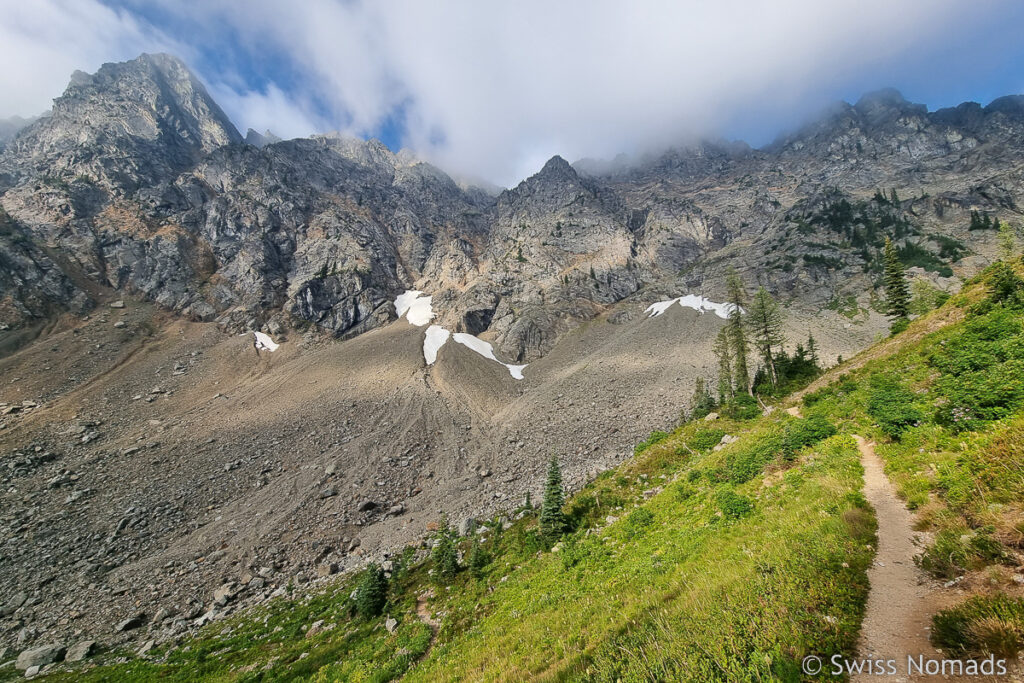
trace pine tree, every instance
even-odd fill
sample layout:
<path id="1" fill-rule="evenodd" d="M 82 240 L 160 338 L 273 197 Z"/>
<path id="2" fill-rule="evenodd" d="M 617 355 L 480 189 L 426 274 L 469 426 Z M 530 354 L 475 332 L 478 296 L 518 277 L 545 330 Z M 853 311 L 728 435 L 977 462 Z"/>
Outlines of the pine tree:
<path id="1" fill-rule="evenodd" d="M 886 292 L 887 306 L 887 313 L 895 325 L 900 322 L 908 320 L 909 315 L 910 293 L 903 267 L 899 259 L 896 249 L 891 240 L 887 236 L 884 248 L 884 284 Z"/>
<path id="2" fill-rule="evenodd" d="M 443 583 L 450 582 L 458 572 L 458 559 L 454 536 L 454 532 L 448 523 L 447 518 L 444 518 L 436 537 L 436 542 L 431 555 L 433 561 L 436 580 Z"/>
<path id="3" fill-rule="evenodd" d="M 358 614 L 365 618 L 372 618 L 378 616 L 382 613 L 387 601 L 387 579 L 382 568 L 375 564 L 370 564 L 364 572 L 357 588 L 355 603 Z"/>
<path id="4" fill-rule="evenodd" d="M 1014 257 L 1017 249 L 1017 243 L 1015 231 L 1008 222 L 1004 222 L 999 225 L 998 232 L 998 238 L 1000 254 L 1001 259 L 1009 261 Z"/>
<path id="5" fill-rule="evenodd" d="M 783 334 L 783 317 L 779 306 L 763 286 L 758 289 L 753 299 L 746 321 L 749 328 L 754 346 L 760 354 L 762 362 L 768 371 L 770 382 L 774 388 L 779 384 L 779 378 L 774 359 L 776 349 L 782 347 L 785 342 Z"/>
<path id="6" fill-rule="evenodd" d="M 562 509 L 564 504 L 564 492 L 562 486 L 562 478 L 558 462 L 556 457 L 551 457 L 540 516 L 540 526 L 542 534 L 550 539 L 557 539 L 566 531 L 566 520 Z"/>
<path id="7" fill-rule="evenodd" d="M 483 548 L 478 537 L 474 535 L 471 547 L 470 553 L 467 559 L 467 564 L 473 577 L 479 580 L 483 578 L 484 574 L 484 569 L 492 560 L 490 553 Z"/>
<path id="8" fill-rule="evenodd" d="M 730 400 L 734 395 L 732 380 L 732 371 L 731 360 L 732 356 L 729 338 L 728 327 L 723 327 L 717 335 L 713 350 L 718 360 L 718 385 L 719 403 L 723 404 Z"/>
<path id="9" fill-rule="evenodd" d="M 703 377 L 700 377 L 695 380 L 695 389 L 693 397 L 691 401 L 691 419 L 696 420 L 704 417 L 711 413 L 716 407 L 716 403 L 714 397 L 708 392 L 706 383 Z"/>
<path id="10" fill-rule="evenodd" d="M 746 295 L 743 282 L 735 270 L 731 269 L 727 279 L 728 302 L 730 307 L 726 328 L 728 332 L 733 365 L 735 392 L 745 392 L 753 396 L 747 357 L 748 343 L 744 322 L 744 307 L 746 303 Z"/>
<path id="11" fill-rule="evenodd" d="M 816 368 L 820 368 L 820 362 L 816 340 L 814 339 L 813 334 L 809 332 L 806 349 L 811 361 Z"/>

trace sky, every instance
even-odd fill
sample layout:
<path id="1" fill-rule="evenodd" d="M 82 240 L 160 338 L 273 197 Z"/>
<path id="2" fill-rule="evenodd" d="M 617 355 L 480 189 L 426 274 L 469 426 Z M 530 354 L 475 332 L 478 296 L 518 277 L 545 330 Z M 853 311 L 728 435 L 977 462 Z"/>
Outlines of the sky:
<path id="1" fill-rule="evenodd" d="M 932 109 L 1024 92 L 1024 4 L 1016 0 L 741 0 L 659 2 L 651 0 L 520 0 L 498 4 L 476 0 L 299 0 L 0 0 L 0 117 L 38 114 L 60 95 L 74 69 L 93 72 L 103 63 L 134 58 L 143 52 L 169 52 L 186 60 L 243 134 L 249 127 L 288 138 L 335 131 L 380 139 L 392 149 L 407 148 L 458 177 L 509 186 L 535 172 L 555 153 L 571 160 L 653 152 L 708 137 L 744 140 L 758 146 L 814 117 L 836 100 L 856 101 L 864 92 L 891 86 Z"/>

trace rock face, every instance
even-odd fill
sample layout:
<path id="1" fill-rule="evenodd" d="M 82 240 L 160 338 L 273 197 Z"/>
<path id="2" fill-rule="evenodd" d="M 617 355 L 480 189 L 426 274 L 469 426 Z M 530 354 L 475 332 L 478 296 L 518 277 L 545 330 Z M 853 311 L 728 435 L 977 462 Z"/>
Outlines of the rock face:
<path id="1" fill-rule="evenodd" d="M 497 195 L 460 186 L 438 169 L 379 144 L 329 136 L 281 142 L 270 133 L 241 136 L 185 65 L 168 55 L 144 55 L 130 62 L 104 65 L 95 75 L 76 73 L 50 114 L 21 129 L 0 155 L 0 203 L 5 211 L 0 229 L 0 322 L 17 327 L 59 310 L 85 311 L 90 305 L 90 283 L 141 294 L 163 307 L 197 320 L 216 320 L 228 329 L 310 327 L 336 337 L 353 336 L 394 319 L 393 297 L 413 287 L 433 293 L 440 322 L 456 331 L 490 335 L 507 361 L 529 361 L 545 354 L 561 335 L 622 299 L 698 290 L 706 295 L 721 294 L 721 272 L 726 262 L 801 306 L 821 307 L 870 288 L 880 232 L 860 245 L 835 222 L 862 215 L 883 229 L 907 223 L 897 238 L 929 252 L 935 272 L 967 254 L 950 247 L 949 238 L 964 239 L 972 210 L 1009 217 L 1023 188 L 1015 162 L 1024 144 L 1024 104 L 1019 96 L 931 112 L 890 90 L 870 94 L 761 150 L 714 141 L 613 167 L 553 157 L 536 175 Z M 850 216 L 835 216 L 845 201 L 852 207 Z M 871 199 L 882 188 L 882 205 Z"/>
<path id="2" fill-rule="evenodd" d="M 178 173 L 191 167 L 204 155 L 219 147 L 241 141 L 241 136 L 202 85 L 181 61 L 168 55 L 147 55 L 129 62 L 105 65 L 94 75 L 75 72 L 65 93 L 55 100 L 51 113 L 21 131 L 8 146 L 6 155 L 16 171 L 32 176 L 64 177 L 66 173 L 84 174 L 115 189 L 132 190 L 171 179 Z"/>

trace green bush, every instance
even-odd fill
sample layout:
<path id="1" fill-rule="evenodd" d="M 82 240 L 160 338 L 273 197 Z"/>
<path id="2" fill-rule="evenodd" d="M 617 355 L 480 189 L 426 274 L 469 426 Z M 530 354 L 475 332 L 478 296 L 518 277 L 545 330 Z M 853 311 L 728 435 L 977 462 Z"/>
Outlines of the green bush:
<path id="1" fill-rule="evenodd" d="M 648 509 L 644 507 L 638 507 L 631 511 L 626 519 L 627 535 L 630 537 L 642 535 L 647 527 L 651 526 L 654 521 L 654 514 Z"/>
<path id="2" fill-rule="evenodd" d="M 935 645 L 956 657 L 963 655 L 989 654 L 1012 659 L 1024 648 L 1024 599 L 1010 597 L 999 593 L 991 596 L 978 595 L 970 598 L 958 606 L 940 612 L 933 616 L 932 639 Z"/>
<path id="3" fill-rule="evenodd" d="M 638 455 L 650 447 L 668 438 L 670 435 L 663 431 L 656 430 L 652 431 L 648 439 L 636 445 L 634 449 L 635 455 Z"/>
<path id="4" fill-rule="evenodd" d="M 976 319 L 968 321 L 960 333 L 941 343 L 940 348 L 929 357 L 929 364 L 942 374 L 934 386 L 943 399 L 935 414 L 935 421 L 957 432 L 979 429 L 987 422 L 1005 417 L 1024 406 L 1024 382 L 1019 381 L 1024 369 L 1024 329 L 1019 315 L 1002 307 L 995 307 Z"/>
<path id="5" fill-rule="evenodd" d="M 722 437 L 726 435 L 724 430 L 714 429 L 702 429 L 697 431 L 688 441 L 688 446 L 695 451 L 702 452 L 706 452 L 712 449 L 716 445 L 721 442 Z"/>
<path id="6" fill-rule="evenodd" d="M 799 419 L 788 424 L 785 429 L 783 449 L 784 457 L 791 458 L 801 449 L 819 442 L 837 433 L 836 427 L 821 415 L 813 415 L 803 419 Z"/>
<path id="7" fill-rule="evenodd" d="M 914 406 L 914 394 L 893 377 L 877 374 L 871 376 L 867 410 L 885 434 L 894 439 L 898 439 L 905 430 L 924 421 L 924 415 Z"/>
<path id="8" fill-rule="evenodd" d="M 906 330 L 909 326 L 910 321 L 906 318 L 899 318 L 894 320 L 890 327 L 890 335 L 896 335 Z"/>
<path id="9" fill-rule="evenodd" d="M 738 420 L 751 420 L 761 415 L 761 409 L 756 400 L 747 394 L 739 394 L 721 406 L 721 412 L 727 417 Z"/>
<path id="10" fill-rule="evenodd" d="M 734 484 L 743 484 L 761 473 L 767 464 L 784 451 L 784 438 L 782 434 L 776 433 L 767 433 L 757 440 L 729 452 L 725 459 L 725 473 L 728 480 Z"/>
<path id="11" fill-rule="evenodd" d="M 718 491 L 716 495 L 716 503 L 724 518 L 731 519 L 739 519 L 748 515 L 752 511 L 753 506 L 749 499 L 727 488 L 723 488 Z"/>

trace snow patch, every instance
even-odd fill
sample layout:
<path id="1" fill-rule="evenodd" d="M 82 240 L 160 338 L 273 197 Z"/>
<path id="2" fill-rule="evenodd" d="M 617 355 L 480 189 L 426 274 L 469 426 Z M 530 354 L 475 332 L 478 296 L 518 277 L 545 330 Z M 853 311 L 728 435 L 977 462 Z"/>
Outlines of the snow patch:
<path id="1" fill-rule="evenodd" d="M 256 331 L 253 331 L 255 348 L 258 350 L 265 350 L 270 352 L 274 352 L 279 348 L 279 344 L 275 343 L 270 336 L 264 333 Z"/>
<path id="2" fill-rule="evenodd" d="M 519 380 L 524 379 L 523 370 L 527 365 L 514 365 L 503 363 L 495 357 L 491 344 L 472 335 L 464 333 L 453 333 L 438 325 L 430 325 L 425 332 L 423 346 L 424 360 L 428 366 L 436 362 L 438 352 L 451 337 L 454 341 L 467 347 L 479 354 L 506 367 L 513 378 Z M 394 300 L 394 304 L 399 318 L 406 317 L 411 324 L 421 327 L 428 324 L 435 316 L 432 307 L 432 297 L 419 290 L 408 290 Z"/>
<path id="3" fill-rule="evenodd" d="M 507 368 L 514 379 L 524 379 L 522 371 L 527 365 L 512 365 L 504 363 L 497 359 L 493 352 L 493 348 L 491 344 L 472 335 L 464 333 L 456 333 L 452 335 L 455 342 L 464 345 L 487 359 L 497 362 Z"/>
<path id="4" fill-rule="evenodd" d="M 722 319 L 727 319 L 733 308 L 732 304 L 714 302 L 701 296 L 689 294 L 676 298 L 657 302 L 649 306 L 645 311 L 649 317 L 656 317 L 661 315 L 674 304 L 695 310 L 701 313 L 712 312 Z"/>
<path id="5" fill-rule="evenodd" d="M 432 325 L 426 329 L 423 347 L 424 358 L 428 366 L 432 365 L 436 360 L 438 352 L 452 334 L 444 328 L 437 325 Z"/>
<path id="6" fill-rule="evenodd" d="M 424 296 L 424 292 L 416 290 L 408 290 L 396 298 L 394 304 L 399 318 L 405 316 L 410 323 L 416 326 L 428 325 L 435 315 L 432 309 L 432 296 Z"/>

